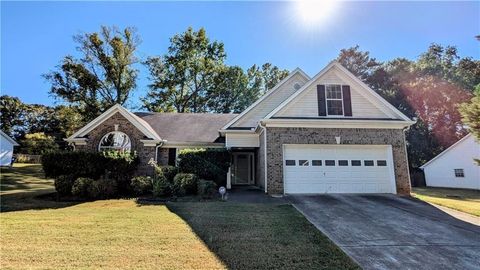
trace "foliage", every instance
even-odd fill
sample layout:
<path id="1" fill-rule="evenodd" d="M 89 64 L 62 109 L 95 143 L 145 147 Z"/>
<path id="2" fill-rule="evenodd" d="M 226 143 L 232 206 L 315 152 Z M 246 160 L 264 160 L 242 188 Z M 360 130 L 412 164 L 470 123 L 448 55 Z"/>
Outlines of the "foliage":
<path id="1" fill-rule="evenodd" d="M 197 191 L 198 177 L 197 175 L 190 173 L 179 173 L 174 177 L 173 186 L 174 193 L 179 196 L 187 194 L 196 194 Z"/>
<path id="2" fill-rule="evenodd" d="M 80 177 L 75 180 L 73 185 L 72 188 L 72 194 L 75 196 L 83 198 L 89 198 L 92 193 L 95 193 L 91 191 L 95 188 L 93 187 L 95 180 L 91 178 Z"/>
<path id="3" fill-rule="evenodd" d="M 170 183 L 172 183 L 175 176 L 175 175 L 179 173 L 179 171 L 178 167 L 172 166 L 164 166 L 160 167 L 156 167 L 155 171 L 160 170 L 159 174 L 160 173 L 163 174 Z"/>
<path id="4" fill-rule="evenodd" d="M 418 167 L 452 144 L 465 135 L 467 131 L 461 121 L 461 117 L 458 111 L 459 105 L 469 100 L 476 85 L 480 84 L 480 61 L 469 58 L 459 58 L 456 48 L 451 46 L 443 47 L 437 44 L 432 44 L 425 53 L 421 54 L 415 61 L 398 58 L 385 63 L 380 62 L 370 56 L 369 52 L 360 51 L 358 46 L 342 50 L 337 60 L 354 74 L 358 76 L 374 90 L 409 117 L 418 118 L 417 124 L 413 125 L 406 133 L 409 159 L 411 167 Z"/>
<path id="5" fill-rule="evenodd" d="M 125 104 L 130 94 L 136 88 L 137 71 L 133 66 L 137 61 L 135 54 L 138 45 L 140 41 L 133 28 L 126 28 L 122 31 L 114 27 L 102 26 L 100 32 L 80 34 L 74 37 L 74 41 L 78 44 L 78 49 L 82 56 L 79 60 L 71 56 L 66 56 L 56 70 L 44 75 L 44 76 L 52 85 L 50 92 L 58 98 L 78 107 L 86 121 L 90 121 L 102 112 L 115 104 Z"/>
<path id="6" fill-rule="evenodd" d="M 205 29 L 201 28 L 197 31 L 189 28 L 184 33 L 176 35 L 170 39 L 171 44 L 168 49 L 168 53 L 162 57 L 150 57 L 146 62 L 151 74 L 152 83 L 150 86 L 150 91 L 144 100 L 144 104 L 147 109 L 151 111 L 167 111 L 188 112 L 202 112 L 206 111 L 206 96 L 210 88 L 216 88 L 213 84 L 213 79 L 216 74 L 218 69 L 222 67 L 226 56 L 224 52 L 224 47 L 223 43 L 215 41 L 211 42 L 207 36 Z"/>
<path id="7" fill-rule="evenodd" d="M 75 180 L 75 177 L 72 175 L 61 175 L 55 179 L 55 188 L 57 192 L 60 196 L 66 196 L 71 194 L 73 185 Z"/>
<path id="8" fill-rule="evenodd" d="M 138 157 L 134 154 L 116 154 L 100 153 L 77 151 L 61 151 L 44 154 L 42 157 L 42 166 L 46 176 L 55 178 L 56 176 L 72 174 L 76 177 L 87 177 L 95 179 L 98 179 L 107 172 L 111 178 L 118 180 L 122 180 L 119 184 L 119 189 L 123 191 L 120 185 L 123 183 L 123 179 L 130 179 L 138 164 Z"/>
<path id="9" fill-rule="evenodd" d="M 32 134 L 26 134 L 24 139 L 20 141 L 21 147 L 20 152 L 27 154 L 36 155 L 41 155 L 50 152 L 58 150 L 59 146 L 55 142 L 54 138 L 43 133 L 34 133 Z"/>
<path id="10" fill-rule="evenodd" d="M 228 150 L 222 149 L 185 149 L 180 151 L 178 158 L 179 158 L 178 165 L 179 171 L 183 173 L 192 173 L 197 175 L 203 179 L 211 179 L 218 185 L 223 187 L 226 183 L 226 177 L 230 163 L 230 154 Z"/>
<path id="11" fill-rule="evenodd" d="M 198 181 L 197 194 L 203 198 L 213 198 L 217 193 L 217 186 L 215 183 L 215 182 L 208 180 L 200 180 Z"/>
<path id="12" fill-rule="evenodd" d="M 155 176 L 153 180 L 153 192 L 154 196 L 160 197 L 164 197 L 169 196 L 172 194 L 172 184 L 168 181 L 164 175 L 160 173 Z"/>
<path id="13" fill-rule="evenodd" d="M 132 188 L 132 189 L 136 195 L 143 195 L 152 192 L 153 188 L 153 183 L 152 185 L 153 179 L 149 176 L 136 176 L 131 179 L 131 183 L 130 184 Z"/>
<path id="14" fill-rule="evenodd" d="M 467 126 L 470 132 L 475 136 L 477 140 L 480 140 L 480 91 L 468 102 L 462 104 L 459 109 L 462 116 L 463 123 Z M 479 87 L 480 89 L 480 84 Z"/>
<path id="15" fill-rule="evenodd" d="M 3 94 L 0 98 L 0 123 L 3 131 L 8 135 L 15 138 L 16 128 L 23 125 L 23 120 L 22 122 L 21 116 L 24 110 L 24 105 L 19 98 L 15 97 L 11 97 Z"/>
<path id="16" fill-rule="evenodd" d="M 146 64 L 150 72 L 151 83 L 149 92 L 143 100 L 144 107 L 149 111 L 166 112 L 215 112 L 220 113 L 241 112 L 269 89 L 273 88 L 278 82 L 288 75 L 288 71 L 279 68 L 269 63 L 264 64 L 261 68 L 255 65 L 250 68 L 245 72 L 239 66 L 229 66 L 225 64 L 226 57 L 223 42 L 211 41 L 207 36 L 206 31 L 202 28 L 196 31 L 189 27 L 184 33 L 178 34 L 171 38 L 168 53 L 160 57 L 151 57 L 147 59 Z"/>
<path id="17" fill-rule="evenodd" d="M 116 180 L 105 176 L 93 182 L 93 184 L 89 187 L 89 191 L 88 193 L 90 198 L 101 199 L 112 198 L 117 196 L 118 194 L 118 184 Z"/>

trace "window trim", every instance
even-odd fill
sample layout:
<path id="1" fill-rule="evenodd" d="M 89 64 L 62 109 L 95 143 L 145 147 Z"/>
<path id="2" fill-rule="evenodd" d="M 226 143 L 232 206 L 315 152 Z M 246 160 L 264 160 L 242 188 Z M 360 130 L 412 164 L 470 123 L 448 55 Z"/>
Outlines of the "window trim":
<path id="1" fill-rule="evenodd" d="M 132 142 L 129 136 L 125 133 L 121 131 L 115 130 L 116 131 L 111 131 L 102 136 L 98 144 L 97 151 L 98 149 L 98 152 L 112 151 L 131 152 L 132 150 Z M 112 147 L 106 146 L 102 146 L 102 142 L 103 142 L 105 138 L 111 134 L 115 134 L 113 133 L 118 133 L 124 135 L 125 135 L 128 140 L 128 144 L 129 148 L 128 150 L 120 148 L 117 148 L 113 146 Z"/>
<path id="2" fill-rule="evenodd" d="M 343 89 L 343 85 L 341 84 L 324 84 L 325 86 L 325 100 L 326 116 L 329 117 L 334 117 L 345 116 L 344 108 Z M 329 107 L 328 106 L 328 101 L 330 100 L 337 100 L 335 101 L 341 100 L 342 104 L 341 108 L 342 110 L 342 114 L 338 114 L 330 115 L 328 111 Z M 341 97 L 340 99 L 336 98 L 328 98 L 328 89 L 327 91 L 328 86 L 340 86 L 340 91 Z"/>

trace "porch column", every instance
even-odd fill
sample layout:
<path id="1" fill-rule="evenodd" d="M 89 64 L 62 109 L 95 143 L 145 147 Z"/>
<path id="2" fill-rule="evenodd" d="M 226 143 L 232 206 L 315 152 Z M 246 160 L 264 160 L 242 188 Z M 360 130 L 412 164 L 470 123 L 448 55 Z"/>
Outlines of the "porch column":
<path id="1" fill-rule="evenodd" d="M 227 173 L 227 185 L 226 183 L 227 187 L 225 188 L 230 189 L 231 189 L 231 166 L 230 166 Z"/>

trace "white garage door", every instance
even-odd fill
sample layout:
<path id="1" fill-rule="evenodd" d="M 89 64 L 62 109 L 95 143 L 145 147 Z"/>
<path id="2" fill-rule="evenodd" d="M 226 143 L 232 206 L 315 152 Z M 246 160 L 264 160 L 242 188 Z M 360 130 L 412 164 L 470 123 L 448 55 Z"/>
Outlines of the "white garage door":
<path id="1" fill-rule="evenodd" d="M 393 169 L 391 146 L 340 145 L 284 145 L 284 181 L 285 193 L 396 193 Z"/>

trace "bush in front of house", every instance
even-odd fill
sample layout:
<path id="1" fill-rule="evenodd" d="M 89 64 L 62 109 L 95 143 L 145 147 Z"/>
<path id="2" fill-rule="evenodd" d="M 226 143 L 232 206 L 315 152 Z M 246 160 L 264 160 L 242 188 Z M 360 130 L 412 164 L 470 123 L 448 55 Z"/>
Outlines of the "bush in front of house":
<path id="1" fill-rule="evenodd" d="M 71 193 L 75 196 L 83 198 L 90 198 L 90 194 L 95 193 L 97 192 L 93 189 L 96 188 L 93 186 L 95 181 L 94 179 L 90 178 L 82 177 L 78 177 L 74 182 Z"/>
<path id="2" fill-rule="evenodd" d="M 158 166 L 156 167 L 155 168 L 155 173 L 157 174 L 162 173 L 170 183 L 173 183 L 173 180 L 175 176 L 176 175 L 180 172 L 178 167 L 172 166 Z"/>
<path id="3" fill-rule="evenodd" d="M 162 173 L 157 173 L 154 178 L 153 181 L 153 195 L 159 197 L 166 197 L 171 195 L 172 193 L 172 185 Z"/>
<path id="4" fill-rule="evenodd" d="M 226 178 L 229 166 L 230 166 L 230 152 L 225 149 L 185 149 L 180 151 L 178 158 L 178 168 L 181 173 L 192 173 L 203 179 L 212 179 L 218 186 L 226 186 Z"/>
<path id="5" fill-rule="evenodd" d="M 211 199 L 212 198 L 216 195 L 217 191 L 217 186 L 215 182 L 214 181 L 206 180 L 202 180 L 202 179 L 198 181 L 197 188 L 197 194 L 203 198 L 207 199 Z"/>
<path id="6" fill-rule="evenodd" d="M 198 177 L 197 175 L 190 173 L 178 173 L 174 178 L 173 182 L 173 186 L 174 192 L 180 196 L 185 194 L 189 195 L 196 194 L 197 191 Z"/>
<path id="7" fill-rule="evenodd" d="M 98 180 L 94 181 L 91 188 L 90 188 L 88 196 L 95 199 L 99 198 L 104 199 L 117 197 L 118 195 L 118 185 L 116 180 L 114 179 L 106 177 L 103 177 Z"/>
<path id="8" fill-rule="evenodd" d="M 110 177 L 115 179 L 129 177 L 126 179 L 130 179 L 129 175 L 133 174 L 139 162 L 138 158 L 135 153 L 105 152 L 66 151 L 58 151 L 44 154 L 41 160 L 43 169 L 46 177 L 55 178 L 61 175 L 73 175 L 77 177 L 87 177 L 95 179 L 99 179 L 106 171 L 110 172 Z"/>
<path id="9" fill-rule="evenodd" d="M 66 196 L 71 195 L 73 185 L 75 181 L 75 177 L 72 175 L 61 175 L 55 179 L 55 188 L 59 196 Z"/>
<path id="10" fill-rule="evenodd" d="M 130 184 L 132 189 L 136 195 L 144 195 L 152 192 L 153 188 L 153 181 L 152 177 L 148 176 L 137 176 L 132 178 Z"/>

